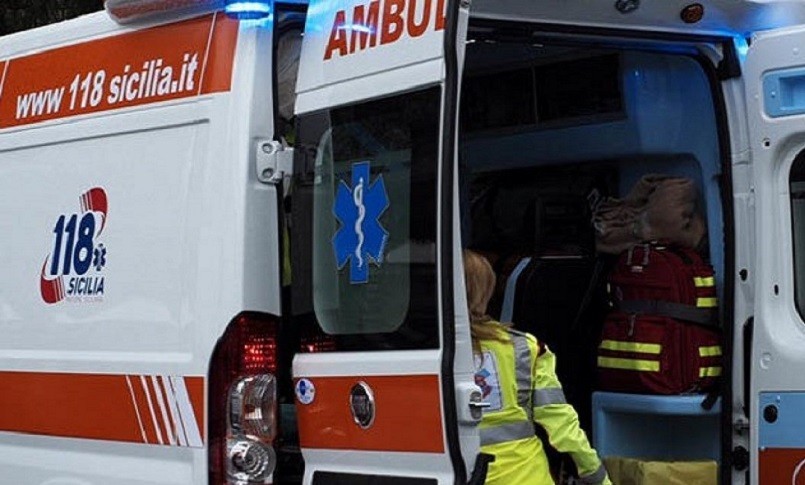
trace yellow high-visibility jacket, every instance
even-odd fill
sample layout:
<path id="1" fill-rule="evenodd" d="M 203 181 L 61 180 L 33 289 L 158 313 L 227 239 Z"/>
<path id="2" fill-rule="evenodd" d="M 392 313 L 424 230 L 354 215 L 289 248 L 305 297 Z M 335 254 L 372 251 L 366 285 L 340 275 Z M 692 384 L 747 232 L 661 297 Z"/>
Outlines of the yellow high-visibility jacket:
<path id="1" fill-rule="evenodd" d="M 489 466 L 486 485 L 548 485 L 553 483 L 542 441 L 535 435 L 534 423 L 541 425 L 547 433 L 551 445 L 561 452 L 568 453 L 576 464 L 582 484 L 611 484 L 601 461 L 579 425 L 578 416 L 573 407 L 567 403 L 555 370 L 555 355 L 544 346 L 539 346 L 535 336 L 498 325 L 499 340 L 480 340 L 480 355 L 476 355 L 476 368 L 475 381 L 482 389 L 485 402 L 489 403 L 480 425 L 481 451 L 495 456 L 495 461 Z"/>

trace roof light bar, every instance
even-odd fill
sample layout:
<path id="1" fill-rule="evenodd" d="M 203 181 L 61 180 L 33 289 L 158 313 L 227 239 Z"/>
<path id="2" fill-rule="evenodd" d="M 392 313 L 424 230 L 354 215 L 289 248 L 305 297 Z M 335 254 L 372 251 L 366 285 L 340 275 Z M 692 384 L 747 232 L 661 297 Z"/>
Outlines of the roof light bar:
<path id="1" fill-rule="evenodd" d="M 239 19 L 258 19 L 267 17 L 271 14 L 273 2 L 269 0 L 263 1 L 226 0 L 224 10 L 227 15 Z"/>
<path id="2" fill-rule="evenodd" d="M 156 19 L 180 19 L 211 12 L 220 9 L 222 5 L 222 0 L 106 0 L 105 5 L 106 10 L 112 19 L 120 24 L 127 24 Z"/>

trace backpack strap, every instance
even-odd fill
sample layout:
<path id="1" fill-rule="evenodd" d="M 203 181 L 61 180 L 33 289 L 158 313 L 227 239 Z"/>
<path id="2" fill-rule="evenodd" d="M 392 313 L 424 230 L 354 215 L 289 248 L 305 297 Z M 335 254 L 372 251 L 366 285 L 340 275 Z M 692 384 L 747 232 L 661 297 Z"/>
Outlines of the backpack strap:
<path id="1" fill-rule="evenodd" d="M 716 314 L 713 308 L 705 308 L 679 303 L 654 300 L 630 300 L 618 302 L 618 308 L 626 313 L 637 314 L 649 314 L 658 315 L 694 323 L 705 326 L 710 326 L 717 327 L 716 320 Z"/>

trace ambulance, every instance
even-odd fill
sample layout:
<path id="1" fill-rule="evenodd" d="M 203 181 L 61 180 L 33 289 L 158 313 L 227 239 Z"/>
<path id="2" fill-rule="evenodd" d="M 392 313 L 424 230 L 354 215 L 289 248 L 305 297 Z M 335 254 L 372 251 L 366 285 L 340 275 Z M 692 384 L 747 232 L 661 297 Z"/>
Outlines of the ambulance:
<path id="1" fill-rule="evenodd" d="M 533 292 L 510 297 L 518 269 L 500 263 L 496 318 L 523 314 L 526 302 L 540 302 L 532 313 L 558 357 L 565 390 L 600 455 L 715 462 L 720 483 L 757 484 L 805 483 L 805 67 L 805 3 L 793 0 L 275 0 L 106 0 L 105 11 L 0 39 L 0 485 L 205 484 L 483 484 L 489 458 L 480 452 L 479 422 L 494 400 L 476 381 L 461 260 L 462 248 L 474 248 L 499 263 L 516 257 L 559 262 L 568 269 Z M 568 284 L 572 269 L 596 267 L 585 228 L 577 224 L 601 197 L 622 197 L 638 179 L 656 172 L 695 180 L 708 232 L 703 252 L 715 270 L 722 346 L 721 386 L 704 407 L 702 395 L 666 396 L 657 405 L 595 390 L 596 319 L 593 310 L 562 326 L 553 302 L 567 297 L 579 303 L 605 284 L 605 276 Z"/>

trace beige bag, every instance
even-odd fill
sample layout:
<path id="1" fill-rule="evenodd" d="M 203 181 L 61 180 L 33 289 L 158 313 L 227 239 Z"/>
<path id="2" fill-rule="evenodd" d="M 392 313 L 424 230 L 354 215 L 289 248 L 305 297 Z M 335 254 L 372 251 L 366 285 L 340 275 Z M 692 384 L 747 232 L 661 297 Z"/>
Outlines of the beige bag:
<path id="1" fill-rule="evenodd" d="M 679 244 L 686 247 L 697 248 L 706 234 L 705 222 L 698 205 L 698 194 L 692 179 L 655 174 L 645 176 L 636 184 L 624 199 L 607 198 L 597 207 L 593 216 L 593 221 L 596 231 L 596 248 L 599 253 L 618 254 L 637 244 L 650 241 L 659 241 Z"/>
<path id="2" fill-rule="evenodd" d="M 714 461 L 654 461 L 615 457 L 606 457 L 603 461 L 613 485 L 718 485 L 718 464 Z"/>

